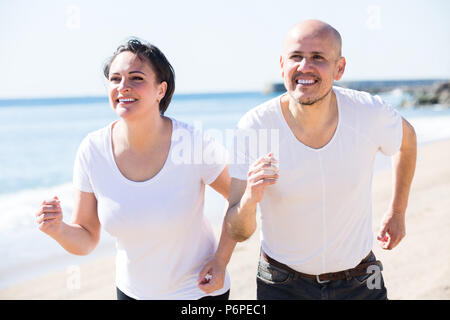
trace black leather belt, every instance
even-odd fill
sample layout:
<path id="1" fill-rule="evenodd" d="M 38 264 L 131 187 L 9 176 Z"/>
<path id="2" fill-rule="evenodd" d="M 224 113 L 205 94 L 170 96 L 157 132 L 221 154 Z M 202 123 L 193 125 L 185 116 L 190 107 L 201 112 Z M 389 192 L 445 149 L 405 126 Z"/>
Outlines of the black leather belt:
<path id="1" fill-rule="evenodd" d="M 316 280 L 319 283 L 327 283 L 331 281 L 342 280 L 344 279 L 349 280 L 353 277 L 360 276 L 368 273 L 367 268 L 372 265 L 378 265 L 382 271 L 382 264 L 379 260 L 367 262 L 372 252 L 369 253 L 356 267 L 342 271 L 336 272 L 327 273 L 318 275 L 312 275 L 299 272 L 291 268 L 284 264 L 277 261 L 270 257 L 261 249 L 261 255 L 268 263 L 286 271 L 291 272 L 301 277 L 303 277 Z"/>

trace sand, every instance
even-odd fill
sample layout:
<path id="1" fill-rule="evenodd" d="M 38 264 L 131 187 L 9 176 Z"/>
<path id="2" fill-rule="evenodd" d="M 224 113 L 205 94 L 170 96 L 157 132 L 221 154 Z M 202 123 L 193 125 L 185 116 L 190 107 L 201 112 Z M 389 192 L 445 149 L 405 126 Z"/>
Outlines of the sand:
<path id="1" fill-rule="evenodd" d="M 383 262 L 384 268 L 383 274 L 387 289 L 389 299 L 450 299 L 450 139 L 426 145 L 419 146 L 416 172 L 411 191 L 406 220 L 407 234 L 398 247 L 391 251 L 381 250 L 376 241 L 373 249 L 377 257 Z M 114 257 L 107 256 L 90 262 L 73 269 L 65 269 L 32 279 L 0 291 L 0 299 L 116 299 L 114 280 Z M 228 267 L 232 282 L 230 299 L 245 299 L 252 300 L 256 298 L 256 282 L 255 278 L 259 249 L 259 230 L 249 240 L 238 244 Z M 392 193 L 391 171 L 387 170 L 375 173 L 373 185 L 373 222 L 374 232 L 377 233 L 383 214 L 388 208 Z"/>

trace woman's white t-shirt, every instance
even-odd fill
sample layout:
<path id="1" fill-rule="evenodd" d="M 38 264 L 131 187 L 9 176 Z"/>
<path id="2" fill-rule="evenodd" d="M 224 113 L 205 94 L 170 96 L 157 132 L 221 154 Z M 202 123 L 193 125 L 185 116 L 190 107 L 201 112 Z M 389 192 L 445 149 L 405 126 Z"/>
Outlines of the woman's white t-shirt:
<path id="1" fill-rule="evenodd" d="M 197 299 L 207 295 L 197 287 L 198 275 L 205 263 L 212 258 L 217 247 L 217 242 L 209 222 L 203 214 L 205 185 L 213 182 L 226 166 L 224 148 L 212 139 L 205 138 L 201 132 L 181 122 L 171 119 L 173 124 L 171 144 L 167 160 L 161 170 L 152 179 L 142 182 L 131 181 L 122 175 L 115 162 L 112 149 L 111 132 L 113 124 L 91 133 L 83 140 L 78 150 L 74 167 L 73 183 L 76 188 L 83 192 L 93 192 L 98 202 L 98 217 L 103 228 L 116 239 L 117 254 L 116 259 L 116 285 L 125 294 L 136 299 Z M 230 280 L 227 272 L 224 287 L 209 295 L 217 295 L 225 293 L 230 288 Z"/>

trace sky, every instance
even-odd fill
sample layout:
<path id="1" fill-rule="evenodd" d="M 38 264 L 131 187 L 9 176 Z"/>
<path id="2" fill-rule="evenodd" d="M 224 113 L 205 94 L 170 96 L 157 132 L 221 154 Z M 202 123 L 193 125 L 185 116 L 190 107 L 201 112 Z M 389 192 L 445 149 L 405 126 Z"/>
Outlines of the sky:
<path id="1" fill-rule="evenodd" d="M 450 79 L 450 0 L 340 0 L 305 1 L 301 0 L 233 0 L 145 1 L 39 0 L 0 0 L 0 98 L 49 97 L 107 95 L 106 84 L 102 71 L 103 64 L 119 45 L 131 37 L 138 37 L 152 43 L 162 50 L 176 71 L 176 93 L 194 93 L 248 91 L 261 91 L 266 83 L 281 82 L 279 59 L 285 35 L 292 26 L 305 19 L 320 19 L 330 24 L 340 32 L 343 40 L 343 55 L 348 63 L 342 80 Z"/>

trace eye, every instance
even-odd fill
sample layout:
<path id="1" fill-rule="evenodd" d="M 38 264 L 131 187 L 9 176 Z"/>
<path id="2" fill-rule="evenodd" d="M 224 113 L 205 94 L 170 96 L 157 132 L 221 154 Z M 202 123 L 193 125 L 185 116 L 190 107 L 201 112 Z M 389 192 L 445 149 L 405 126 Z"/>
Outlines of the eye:
<path id="1" fill-rule="evenodd" d="M 290 58 L 290 59 L 295 60 L 301 60 L 302 58 L 302 56 L 298 54 L 293 54 L 295 55 L 291 55 Z"/>
<path id="2" fill-rule="evenodd" d="M 120 82 L 120 77 L 114 76 L 112 77 L 111 77 L 109 81 L 114 82 Z"/>
<path id="3" fill-rule="evenodd" d="M 130 79 L 139 81 L 143 80 L 143 78 L 139 76 L 134 76 Z"/>
<path id="4" fill-rule="evenodd" d="M 324 58 L 322 56 L 318 55 L 314 55 L 313 58 L 315 60 L 323 60 Z"/>

